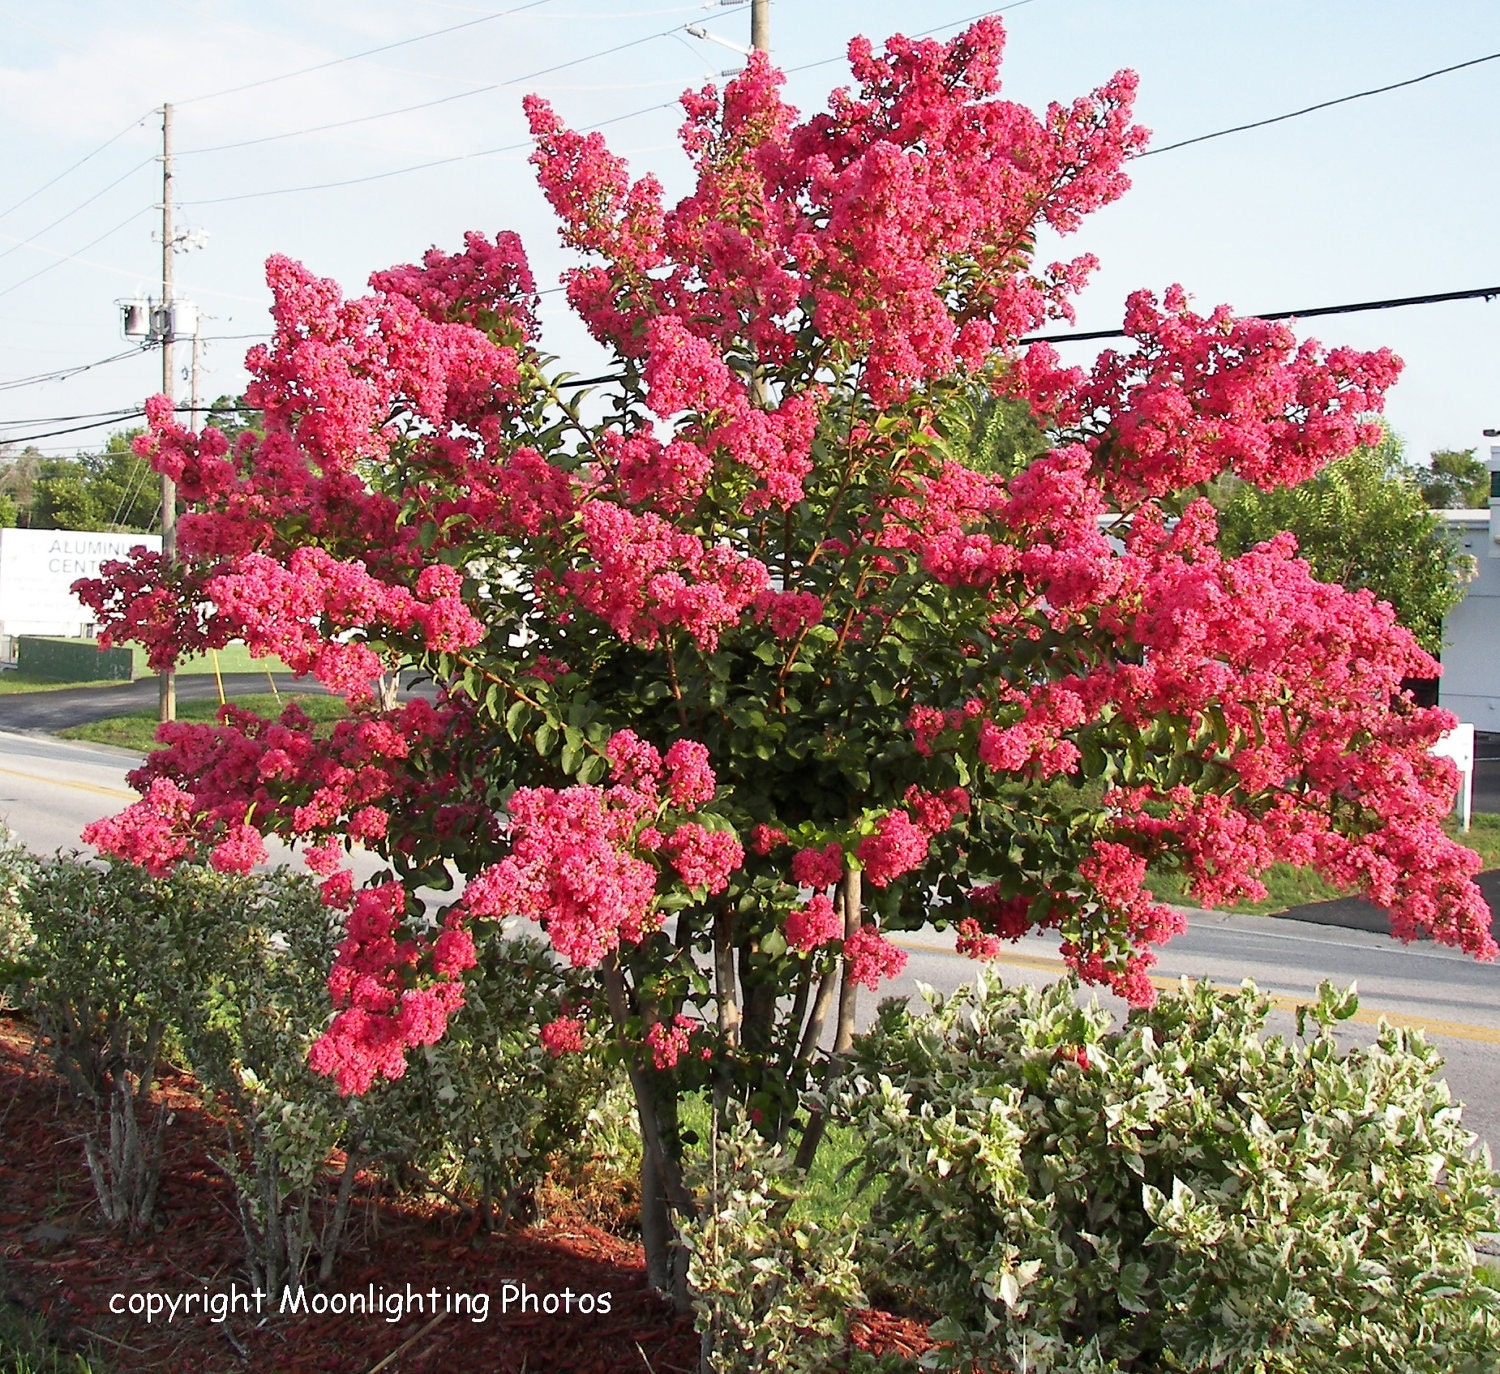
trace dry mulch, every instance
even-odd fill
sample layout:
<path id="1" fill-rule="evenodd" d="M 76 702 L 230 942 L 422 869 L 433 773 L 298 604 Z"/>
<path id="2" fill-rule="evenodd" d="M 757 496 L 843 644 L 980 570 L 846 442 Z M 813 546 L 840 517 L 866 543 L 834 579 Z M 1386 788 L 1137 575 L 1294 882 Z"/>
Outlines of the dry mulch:
<path id="1" fill-rule="evenodd" d="M 699 1343 L 690 1321 L 678 1317 L 648 1289 L 640 1245 L 561 1211 L 534 1225 L 497 1234 L 462 1233 L 454 1209 L 425 1209 L 363 1189 L 329 1294 L 438 1294 L 436 1317 L 430 1299 L 392 1323 L 384 1312 L 335 1315 L 235 1313 L 219 1324 L 200 1312 L 168 1321 L 109 1311 L 112 1295 L 165 1294 L 247 1291 L 234 1190 L 213 1160 L 225 1136 L 193 1094 L 191 1080 L 169 1073 L 158 1092 L 174 1116 L 166 1134 L 158 1230 L 134 1241 L 104 1226 L 94 1201 L 80 1138 L 93 1113 L 73 1101 L 21 1021 L 0 1016 L 0 1301 L 42 1318 L 60 1346 L 82 1350 L 92 1341 L 114 1370 L 168 1374 L 411 1374 L 454 1369 L 470 1374 L 624 1374 L 693 1374 Z M 609 1315 L 499 1310 L 507 1282 L 537 1295 L 611 1295 Z M 478 1322 L 471 1311 L 443 1312 L 483 1293 L 489 1296 L 487 1319 Z"/>
<path id="2" fill-rule="evenodd" d="M 601 1228 L 581 1209 L 558 1205 L 544 1221 L 498 1233 L 481 1232 L 450 1207 L 423 1207 L 360 1187 L 336 1275 L 324 1290 L 328 1295 L 421 1293 L 426 1301 L 388 1322 L 388 1311 L 314 1315 L 239 1310 L 218 1323 L 200 1310 L 170 1321 L 110 1310 L 137 1295 L 248 1292 L 233 1188 L 213 1159 L 224 1143 L 223 1129 L 195 1095 L 191 1078 L 167 1072 L 156 1094 L 174 1116 L 166 1133 L 157 1230 L 134 1240 L 104 1225 L 95 1202 L 80 1141 L 93 1113 L 73 1099 L 23 1021 L 0 1013 L 0 1305 L 32 1315 L 62 1350 L 95 1350 L 119 1374 L 431 1374 L 453 1370 L 475 1374 L 695 1374 L 699 1342 L 690 1320 L 677 1315 L 648 1288 L 640 1244 Z M 929 1347 L 922 1324 L 878 1311 L 857 1313 L 852 1336 L 863 1348 L 914 1355 Z M 507 1284 L 566 1303 L 566 1294 L 610 1295 L 609 1314 L 500 1310 Z M 460 1309 L 480 1295 L 488 1295 L 487 1317 Z"/>

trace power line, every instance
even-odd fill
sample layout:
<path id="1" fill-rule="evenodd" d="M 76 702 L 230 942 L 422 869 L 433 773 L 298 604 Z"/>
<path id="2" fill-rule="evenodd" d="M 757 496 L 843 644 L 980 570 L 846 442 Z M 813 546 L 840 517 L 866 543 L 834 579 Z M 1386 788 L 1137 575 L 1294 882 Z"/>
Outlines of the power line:
<path id="1" fill-rule="evenodd" d="M 51 430 L 28 435 L 16 436 L 4 438 L 0 443 L 11 445 L 27 444 L 35 440 L 82 432 L 103 427 L 124 420 L 144 417 L 146 412 L 142 409 L 120 415 L 109 421 L 97 421 L 65 428 Z"/>
<path id="2" fill-rule="evenodd" d="M 29 377 L 0 382 L 0 391 L 13 390 L 54 381 L 66 380 L 81 373 L 146 352 L 152 345 L 147 344 L 130 348 L 112 356 L 92 362 Z"/>
<path id="3" fill-rule="evenodd" d="M 186 205 L 205 206 L 360 185 L 470 160 L 530 150 L 533 144 L 527 140 L 492 148 L 435 159 L 357 177 L 182 202 Z M 379 115 L 244 142 L 190 150 L 186 154 L 215 152 L 344 126 L 412 111 L 521 83 L 593 59 L 589 56 L 526 76 Z M 680 101 L 673 99 L 579 127 L 579 132 L 591 132 L 651 113 L 676 108 Z M 917 36 L 924 36 L 1029 4 L 1035 0 L 1014 0 L 1012 3 L 920 32 Z M 679 32 L 673 28 L 593 56 L 597 57 Z M 787 70 L 799 72 L 840 61 L 843 57 L 838 56 Z M 745 7 L 726 7 L 726 13 Z"/>
<path id="4" fill-rule="evenodd" d="M 154 111 L 148 111 L 124 128 L 45 183 L 0 212 L 0 219 L 4 219 L 102 152 L 144 122 Z"/>
<path id="5" fill-rule="evenodd" d="M 72 217 L 135 173 L 155 161 L 155 157 L 147 157 L 70 210 L 34 232 L 28 240 L 16 243 L 10 248 L 0 251 L 0 260 L 23 248 L 36 247 L 35 240 Z"/>
<path id="6" fill-rule="evenodd" d="M 144 418 L 147 413 L 142 409 L 111 413 L 105 418 L 88 423 L 15 437 L 0 437 L 0 447 L 31 443 L 36 440 L 50 438 L 102 428 L 128 420 Z M 254 408 L 236 404 L 227 406 L 202 406 L 194 407 L 188 404 L 175 404 L 174 412 L 216 415 L 225 414 L 257 414 Z"/>
<path id="7" fill-rule="evenodd" d="M 151 205 L 144 205 L 138 210 L 133 210 L 111 228 L 106 230 L 96 239 L 91 239 L 81 248 L 71 254 L 63 254 L 56 249 L 44 248 L 38 243 L 26 243 L 22 248 L 33 248 L 44 254 L 51 254 L 54 261 L 0 291 L 0 296 L 6 296 L 58 267 L 62 267 L 64 263 L 82 263 L 87 267 L 96 267 L 119 276 L 137 276 L 132 272 L 127 272 L 104 263 L 90 263 L 89 258 L 79 257 L 123 228 L 151 210 Z M 6 239 L 7 234 L 0 234 L 0 239 Z"/>
<path id="8" fill-rule="evenodd" d="M 648 35 L 576 58 L 524 75 L 394 109 L 291 131 L 223 144 L 187 150 L 178 155 L 185 156 L 226 151 L 339 129 L 411 113 L 490 93 L 598 59 L 616 54 L 672 34 L 675 28 Z M 452 159 L 441 159 L 432 165 L 476 155 L 462 155 Z M 198 205 L 222 202 L 218 201 L 196 201 L 183 203 Z"/>
<path id="9" fill-rule="evenodd" d="M 495 12 L 450 26 L 416 35 L 412 37 L 367 49 L 360 52 L 328 60 L 276 76 L 265 78 L 174 102 L 179 107 L 259 88 L 347 63 L 422 41 L 473 27 L 550 3 L 550 0 L 530 0 L 524 4 L 508 10 Z"/>
<path id="10" fill-rule="evenodd" d="M 0 421 L 0 428 L 23 427 L 29 425 L 63 423 L 91 419 L 109 420 L 126 417 L 138 412 L 123 410 L 115 410 L 104 412 L 90 412 L 71 415 L 56 416 Z"/>
<path id="11" fill-rule="evenodd" d="M 1411 78 L 1318 103 L 1301 109 L 1183 140 L 1152 149 L 1140 155 L 1145 158 L 1247 130 L 1263 127 L 1352 101 L 1414 85 L 1450 73 L 1500 58 L 1500 51 L 1439 69 Z"/>
<path id="12" fill-rule="evenodd" d="M 523 142 L 427 161 L 364 176 L 194 201 L 188 204 L 207 205 L 338 188 L 401 176 L 463 161 L 527 150 L 532 144 Z M 1243 131 L 1299 117 L 1332 106 L 1416 84 L 1435 77 L 1500 58 L 1500 52 L 1473 59 L 1398 82 L 1360 92 L 1268 118 L 1179 141 L 1141 154 L 1151 156 Z M 383 118 L 516 84 L 562 68 L 556 68 L 384 114 L 364 117 L 364 120 Z M 1011 3 L 919 32 L 916 36 L 926 36 L 1026 5 L 1035 0 L 1015 0 Z M 579 132 L 591 132 L 609 125 L 675 107 L 678 102 L 673 100 L 641 108 L 597 123 L 580 126 Z M 195 153 L 217 151 L 339 127 L 363 120 L 353 120 L 292 133 L 191 151 Z M 841 61 L 841 55 L 787 69 L 787 74 L 800 73 Z M 654 38 L 676 33 L 676 29 L 649 36 Z"/>
<path id="13" fill-rule="evenodd" d="M 1471 299 L 1491 300 L 1500 295 L 1500 286 L 1365 302 L 1264 313 L 1256 312 L 1247 314 L 1244 318 L 1256 318 L 1271 321 L 1341 315 Z M 1017 341 L 1024 344 L 1091 341 L 1131 337 L 1123 330 L 1096 331 L 1026 336 Z"/>
<path id="14" fill-rule="evenodd" d="M 1301 319 L 1366 312 L 1475 299 L 1491 300 L 1500 297 L 1500 284 L 1493 287 L 1353 303 L 1254 314 L 1245 317 L 1268 320 Z M 109 424 L 144 416 L 145 411 L 133 410 L 0 422 L 1 426 L 81 420 L 98 417 L 93 423 L 0 441 L 4 443 L 19 443 L 102 427 Z M 1082 342 L 1129 337 L 1122 329 L 1045 335 L 1028 335 L 1017 341 L 1024 344 Z M 253 408 L 237 404 L 226 406 L 198 406 L 198 413 L 251 413 Z M 573 387 L 618 380 L 614 373 L 602 376 L 571 380 L 562 385 Z M 0 383 L 0 389 L 8 389 L 50 378 L 32 378 L 10 383 Z M 217 336 L 222 338 L 267 337 L 263 335 Z M 188 411 L 192 406 L 178 405 L 175 410 Z"/>
<path id="15" fill-rule="evenodd" d="M 503 154 L 527 151 L 534 145 L 527 140 L 493 148 L 431 160 L 401 168 L 333 181 L 244 193 L 223 197 L 182 202 L 186 205 L 198 206 L 220 204 L 357 185 L 391 178 L 450 164 Z M 582 127 L 579 132 L 591 132 L 653 111 L 674 108 L 680 103 L 674 99 L 648 108 L 609 118 Z"/>

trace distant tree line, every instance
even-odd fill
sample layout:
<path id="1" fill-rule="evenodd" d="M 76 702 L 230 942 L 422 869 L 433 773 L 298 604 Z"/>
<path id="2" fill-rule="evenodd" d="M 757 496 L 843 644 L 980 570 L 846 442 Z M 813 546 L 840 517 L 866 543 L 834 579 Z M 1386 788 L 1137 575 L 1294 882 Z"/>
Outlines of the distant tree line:
<path id="1" fill-rule="evenodd" d="M 147 533 L 160 527 L 160 480 L 146 461 L 133 454 L 130 441 L 142 430 L 133 428 L 111 435 L 100 452 L 80 452 L 72 456 L 47 456 L 31 445 L 15 453 L 0 449 L 0 527 Z M 210 407 L 211 421 L 233 439 L 256 423 L 259 417 L 239 411 L 236 397 L 223 396 Z"/>

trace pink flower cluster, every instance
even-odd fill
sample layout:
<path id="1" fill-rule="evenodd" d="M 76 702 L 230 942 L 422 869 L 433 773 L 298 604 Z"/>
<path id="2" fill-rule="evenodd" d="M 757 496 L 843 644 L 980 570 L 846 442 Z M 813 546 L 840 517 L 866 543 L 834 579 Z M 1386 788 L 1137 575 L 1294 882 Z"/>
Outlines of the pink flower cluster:
<path id="1" fill-rule="evenodd" d="M 609 789 L 587 785 L 517 790 L 509 804 L 510 855 L 478 873 L 468 884 L 463 902 L 471 916 L 494 918 L 520 914 L 541 922 L 552 945 L 576 967 L 594 966 L 622 942 L 637 943 L 661 924 L 656 908 L 658 869 L 646 855 L 661 851 L 688 887 L 721 892 L 745 856 L 734 834 L 680 818 L 668 835 L 660 830 L 667 807 L 689 813 L 714 795 L 714 778 L 705 749 L 695 741 L 678 740 L 664 757 L 630 730 L 613 735 L 605 750 L 618 779 Z"/>
<path id="2" fill-rule="evenodd" d="M 585 1024 L 582 1019 L 567 1015 L 563 1015 L 543 1025 L 540 1030 L 540 1038 L 543 1045 L 552 1056 L 559 1057 L 565 1054 L 582 1052 L 584 1045 Z"/>
<path id="3" fill-rule="evenodd" d="M 867 924 L 844 941 L 843 954 L 852 980 L 873 992 L 878 990 L 881 980 L 898 977 L 907 962 L 906 952 L 882 937 L 873 924 Z"/>
<path id="4" fill-rule="evenodd" d="M 1045 345 L 1034 345 L 1016 379 L 1036 409 L 1068 428 L 1101 415 L 1106 418 L 1088 447 L 1107 460 L 1107 490 L 1125 500 L 1162 496 L 1230 471 L 1263 487 L 1300 483 L 1328 461 L 1379 435 L 1369 420 L 1399 373 L 1400 363 L 1387 349 L 1365 354 L 1345 347 L 1323 353 L 1313 341 L 1298 342 L 1288 324 L 1236 317 L 1223 305 L 1204 318 L 1190 311 L 1183 288 L 1173 286 L 1160 306 L 1148 291 L 1129 297 L 1124 328 L 1137 347 L 1130 353 L 1103 352 L 1090 374 L 1056 367 L 1056 355 Z"/>
<path id="5" fill-rule="evenodd" d="M 398 1078 L 405 1074 L 407 1049 L 433 1043 L 443 1035 L 449 1017 L 463 1004 L 462 972 L 476 963 L 473 941 L 454 916 L 432 943 L 398 938 L 408 896 L 399 884 L 388 881 L 350 894 L 347 932 L 329 977 L 329 990 L 339 1011 L 325 1032 L 313 1044 L 309 1062 L 315 1071 L 333 1077 L 342 1093 L 365 1093 L 377 1077 Z M 416 987 L 409 982 L 424 954 L 429 957 L 433 982 Z"/>
<path id="6" fill-rule="evenodd" d="M 692 1019 L 680 1013 L 675 1015 L 670 1023 L 656 1021 L 647 1029 L 645 1039 L 651 1051 L 654 1067 L 659 1070 L 666 1070 L 675 1067 L 681 1058 L 689 1051 L 692 1037 L 698 1027 Z M 711 1052 L 706 1046 L 701 1052 L 705 1059 Z"/>
<path id="7" fill-rule="evenodd" d="M 327 738 L 319 738 L 308 716 L 292 703 L 273 722 L 231 706 L 221 709 L 224 725 L 173 723 L 158 730 L 162 744 L 129 779 L 144 797 L 123 813 L 90 826 L 84 837 L 104 851 L 161 872 L 193 853 L 205 852 L 216 868 L 245 872 L 265 859 L 259 836 L 273 833 L 317 846 L 349 837 L 378 850 L 390 843 L 390 816 L 398 811 L 435 836 L 484 835 L 491 826 L 486 809 L 465 797 L 463 782 L 439 759 L 472 728 L 472 718 L 452 705 L 439 709 L 418 698 L 387 715 L 360 715 L 337 723 Z M 321 847 L 309 855 L 309 865 L 326 874 L 338 866 L 337 851 Z"/>
<path id="8" fill-rule="evenodd" d="M 803 906 L 793 909 L 786 917 L 784 927 L 787 942 L 793 948 L 806 953 L 843 937 L 844 923 L 837 914 L 829 897 L 823 893 L 817 893 Z"/>
<path id="9" fill-rule="evenodd" d="M 593 565 L 566 571 L 561 581 L 576 602 L 605 621 L 620 638 L 648 647 L 660 642 L 664 630 L 680 628 L 705 652 L 713 652 L 724 630 L 738 625 L 742 616 L 768 587 L 769 576 L 763 563 L 718 544 L 705 547 L 702 541 L 649 512 L 637 514 L 606 501 L 591 501 L 579 513 L 584 547 Z"/>

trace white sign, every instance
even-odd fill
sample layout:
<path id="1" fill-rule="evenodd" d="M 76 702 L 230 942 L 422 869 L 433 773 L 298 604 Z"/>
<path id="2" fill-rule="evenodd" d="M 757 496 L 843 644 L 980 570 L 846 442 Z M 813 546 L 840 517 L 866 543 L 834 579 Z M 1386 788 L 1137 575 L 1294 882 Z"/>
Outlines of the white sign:
<path id="1" fill-rule="evenodd" d="M 1457 803 L 1462 829 L 1466 832 L 1470 830 L 1475 751 L 1475 727 L 1473 723 L 1460 723 L 1451 731 L 1442 736 L 1430 751 L 1433 756 L 1452 760 L 1460 771 L 1461 777 Z"/>
<path id="2" fill-rule="evenodd" d="M 23 634 L 78 636 L 94 617 L 71 593 L 71 585 L 80 578 L 98 578 L 103 562 L 127 558 L 132 549 L 143 546 L 152 552 L 161 550 L 160 535 L 0 528 L 0 632 L 11 636 Z"/>

